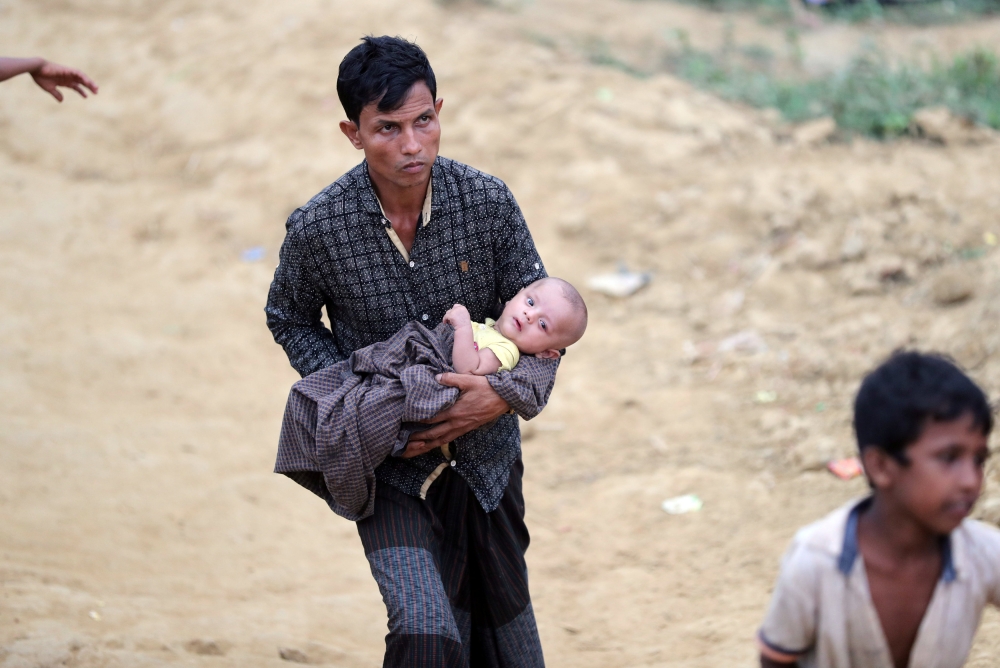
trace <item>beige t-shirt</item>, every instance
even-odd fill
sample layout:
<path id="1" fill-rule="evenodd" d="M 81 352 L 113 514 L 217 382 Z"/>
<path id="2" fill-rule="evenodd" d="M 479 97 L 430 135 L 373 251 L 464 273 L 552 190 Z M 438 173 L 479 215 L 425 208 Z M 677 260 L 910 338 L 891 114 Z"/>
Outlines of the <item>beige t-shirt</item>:
<path id="1" fill-rule="evenodd" d="M 869 592 L 865 569 L 857 544 L 857 508 L 865 499 L 853 501 L 798 532 L 785 555 L 770 606 L 758 635 L 761 653 L 778 661 L 797 660 L 800 668 L 893 668 L 892 658 Z M 1000 605 L 1000 530 L 968 518 L 943 541 L 943 571 L 924 616 L 911 653 L 909 668 L 960 668 L 967 658 L 985 604 Z"/>

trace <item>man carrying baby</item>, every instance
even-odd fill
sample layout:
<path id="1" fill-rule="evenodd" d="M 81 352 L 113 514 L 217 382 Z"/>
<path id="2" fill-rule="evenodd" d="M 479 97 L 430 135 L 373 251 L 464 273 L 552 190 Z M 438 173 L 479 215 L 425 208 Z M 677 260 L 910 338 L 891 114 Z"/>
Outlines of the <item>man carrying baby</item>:
<path id="1" fill-rule="evenodd" d="M 268 326 L 298 372 L 304 376 L 348 358 L 353 351 L 388 339 L 411 320 L 435 327 L 455 303 L 464 305 L 473 321 L 483 323 L 524 288 L 547 276 L 516 201 L 500 180 L 438 155 L 442 100 L 437 99 L 435 76 L 421 48 L 400 38 L 366 37 L 342 61 L 336 88 L 348 118 L 339 125 L 350 142 L 365 154 L 365 160 L 290 215 L 287 230 L 266 308 Z M 519 431 L 515 412 L 530 419 L 551 392 L 559 360 L 526 355 L 514 369 L 492 375 L 444 374 L 439 381 L 461 390 L 456 404 L 433 419 L 434 425 L 412 437 L 401 457 L 390 457 L 377 467 L 374 514 L 357 523 L 364 548 L 390 617 L 383 666 L 543 666 L 542 653 L 529 596 L 524 555 L 529 539 L 524 522 Z M 427 453 L 447 445 L 450 462 L 421 499 L 421 487 L 441 460 Z M 331 329 L 320 321 L 325 306 Z"/>

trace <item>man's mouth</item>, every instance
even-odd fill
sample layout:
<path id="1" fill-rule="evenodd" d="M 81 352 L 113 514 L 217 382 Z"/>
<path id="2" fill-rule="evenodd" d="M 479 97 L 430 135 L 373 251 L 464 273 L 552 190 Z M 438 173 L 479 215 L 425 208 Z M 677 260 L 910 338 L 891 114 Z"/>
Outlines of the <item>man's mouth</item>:
<path id="1" fill-rule="evenodd" d="M 411 162 L 406 164 L 402 166 L 402 171 L 410 173 L 415 173 L 420 171 L 424 168 L 424 163 L 420 162 Z"/>

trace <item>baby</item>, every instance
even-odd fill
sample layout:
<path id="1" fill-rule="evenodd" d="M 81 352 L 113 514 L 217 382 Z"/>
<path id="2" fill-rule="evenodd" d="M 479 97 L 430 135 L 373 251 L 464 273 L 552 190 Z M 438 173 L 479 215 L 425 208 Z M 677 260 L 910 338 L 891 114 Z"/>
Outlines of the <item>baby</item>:
<path id="1" fill-rule="evenodd" d="M 545 358 L 559 358 L 560 350 L 578 341 L 586 329 L 588 317 L 587 308 L 578 291 L 568 282 L 558 278 L 548 277 L 530 284 L 515 295 L 506 305 L 498 320 L 486 319 L 486 323 L 473 323 L 465 306 L 456 303 L 445 315 L 442 321 L 452 325 L 455 329 L 452 365 L 458 373 L 485 375 L 512 369 L 517 365 L 521 354 Z"/>

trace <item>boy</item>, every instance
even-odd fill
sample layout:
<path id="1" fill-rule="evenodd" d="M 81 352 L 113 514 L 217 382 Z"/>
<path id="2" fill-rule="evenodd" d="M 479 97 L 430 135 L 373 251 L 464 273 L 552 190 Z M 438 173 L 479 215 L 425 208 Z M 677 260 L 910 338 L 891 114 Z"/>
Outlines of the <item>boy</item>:
<path id="1" fill-rule="evenodd" d="M 476 375 L 487 375 L 515 368 L 522 353 L 548 359 L 559 358 L 561 349 L 573 344 L 581 338 L 586 328 L 588 315 L 585 303 L 575 288 L 569 282 L 549 276 L 530 284 L 515 295 L 506 305 L 498 320 L 486 319 L 486 323 L 473 323 L 467 309 L 460 304 L 455 304 L 445 315 L 442 321 L 451 324 L 455 331 L 452 358 L 452 365 L 458 373 L 470 373 Z"/>
<path id="2" fill-rule="evenodd" d="M 966 660 L 985 603 L 1000 604 L 1000 530 L 967 518 L 981 490 L 993 418 L 985 394 L 949 360 L 938 355 L 899 351 L 864 379 L 856 399 L 854 424 L 861 457 L 873 494 L 850 503 L 798 532 L 785 556 L 767 615 L 758 635 L 762 667 L 957 668 Z"/>

